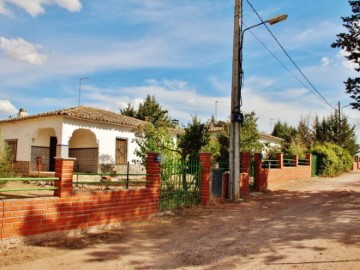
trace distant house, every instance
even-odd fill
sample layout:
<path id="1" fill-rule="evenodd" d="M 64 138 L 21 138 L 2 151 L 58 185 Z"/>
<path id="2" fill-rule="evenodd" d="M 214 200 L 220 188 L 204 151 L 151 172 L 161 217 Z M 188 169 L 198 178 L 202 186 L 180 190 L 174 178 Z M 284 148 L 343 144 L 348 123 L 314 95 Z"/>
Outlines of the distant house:
<path id="1" fill-rule="evenodd" d="M 27 175 L 31 171 L 54 171 L 55 165 L 55 161 L 54 157 L 76 157 L 75 170 L 81 172 L 98 172 L 102 157 L 110 158 L 117 166 L 125 166 L 127 162 L 137 158 L 133 154 L 137 144 L 132 141 L 135 137 L 134 130 L 144 125 L 146 122 L 116 113 L 104 110 L 83 106 L 71 108 L 54 111 L 33 115 L 28 115 L 25 109 L 20 109 L 17 117 L 4 120 L 0 120 L 0 131 L 4 140 L 8 143 L 12 151 L 12 158 L 14 162 L 15 169 Z"/>

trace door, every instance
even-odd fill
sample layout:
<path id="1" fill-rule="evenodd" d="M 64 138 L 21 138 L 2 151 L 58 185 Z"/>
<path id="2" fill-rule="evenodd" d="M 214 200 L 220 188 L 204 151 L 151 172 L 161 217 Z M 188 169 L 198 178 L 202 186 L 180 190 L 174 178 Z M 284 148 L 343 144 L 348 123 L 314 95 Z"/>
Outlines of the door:
<path id="1" fill-rule="evenodd" d="M 116 141 L 116 164 L 120 165 L 124 165 L 127 164 L 127 141 L 128 140 L 124 139 L 117 138 Z"/>
<path id="2" fill-rule="evenodd" d="M 55 137 L 50 137 L 50 146 L 49 163 L 49 171 L 55 171 L 55 158 L 56 154 L 57 138 Z"/>

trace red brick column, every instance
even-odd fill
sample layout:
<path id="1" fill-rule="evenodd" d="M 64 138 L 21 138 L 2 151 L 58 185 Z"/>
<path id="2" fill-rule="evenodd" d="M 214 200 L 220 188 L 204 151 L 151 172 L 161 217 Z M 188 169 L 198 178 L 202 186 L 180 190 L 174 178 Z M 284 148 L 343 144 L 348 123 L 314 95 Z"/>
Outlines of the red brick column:
<path id="1" fill-rule="evenodd" d="M 293 155 L 292 159 L 295 160 L 295 167 L 298 167 L 299 163 L 299 156 L 297 155 Z"/>
<path id="2" fill-rule="evenodd" d="M 244 196 L 248 196 L 249 195 L 249 191 L 250 173 L 251 153 L 241 153 L 241 164 L 240 183 L 240 195 Z"/>
<path id="3" fill-rule="evenodd" d="M 312 154 L 308 153 L 307 155 L 306 153 L 306 159 L 308 160 L 309 164 L 309 166 L 312 166 Z"/>
<path id="4" fill-rule="evenodd" d="M 283 167 L 284 162 L 284 158 L 283 153 L 278 153 L 276 156 L 277 161 L 278 159 L 279 165 L 279 169 L 282 169 Z"/>
<path id="5" fill-rule="evenodd" d="M 152 190 L 157 193 L 158 199 L 160 195 L 160 171 L 161 167 L 159 158 L 160 154 L 158 153 L 150 152 L 147 154 L 146 165 L 146 171 L 147 175 L 146 178 L 146 188 L 154 189 Z"/>
<path id="6" fill-rule="evenodd" d="M 255 187 L 255 191 L 260 192 L 261 190 L 261 180 L 262 162 L 262 155 L 258 153 L 256 153 L 254 154 L 255 170 L 254 175 Z"/>
<path id="7" fill-rule="evenodd" d="M 58 189 L 54 191 L 54 196 L 65 197 L 70 196 L 73 190 L 73 171 L 75 158 L 67 158 L 55 157 L 55 177 L 59 178 L 59 181 L 55 181 L 55 187 L 58 187 Z"/>
<path id="8" fill-rule="evenodd" d="M 211 160 L 212 154 L 210 153 L 201 153 L 199 154 L 199 158 L 201 169 L 201 184 L 200 188 L 201 198 L 201 203 L 204 207 L 205 206 L 209 203 L 210 199 L 210 187 L 211 167 Z"/>

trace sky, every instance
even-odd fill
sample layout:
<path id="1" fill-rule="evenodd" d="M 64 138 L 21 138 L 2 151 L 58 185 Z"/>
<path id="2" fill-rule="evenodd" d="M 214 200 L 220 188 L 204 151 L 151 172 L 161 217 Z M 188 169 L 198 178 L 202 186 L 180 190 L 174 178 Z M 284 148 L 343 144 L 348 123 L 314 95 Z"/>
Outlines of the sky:
<path id="1" fill-rule="evenodd" d="M 234 15 L 234 0 L 104 0 L 100 1 L 80 0 L 0 0 L 0 119 L 15 117 L 20 107 L 32 114 L 73 107 L 79 104 L 118 112 L 129 103 L 136 107 L 149 95 L 153 95 L 170 116 L 185 126 L 193 116 L 198 116 L 204 123 L 213 116 L 218 120 L 229 120 L 230 110 Z M 243 55 L 244 81 L 242 92 L 242 111 L 247 112 L 255 111 L 260 131 L 269 133 L 277 120 L 296 126 L 302 117 L 310 123 L 317 114 L 320 118 L 332 114 L 339 101 L 344 114 L 352 125 L 357 125 L 356 132 L 360 138 L 360 113 L 347 106 L 351 100 L 344 90 L 343 80 L 356 75 L 353 63 L 346 61 L 343 50 L 331 48 L 330 44 L 336 40 L 336 34 L 344 31 L 340 17 L 352 14 L 347 0 L 283 0 L 279 1 L 249 0 L 264 20 L 279 14 L 288 14 L 288 20 L 269 27 L 279 41 L 310 81 L 329 103 L 322 101 L 289 60 L 263 25 L 244 33 Z M 245 0 L 243 7 L 244 28 L 261 22 Z"/>

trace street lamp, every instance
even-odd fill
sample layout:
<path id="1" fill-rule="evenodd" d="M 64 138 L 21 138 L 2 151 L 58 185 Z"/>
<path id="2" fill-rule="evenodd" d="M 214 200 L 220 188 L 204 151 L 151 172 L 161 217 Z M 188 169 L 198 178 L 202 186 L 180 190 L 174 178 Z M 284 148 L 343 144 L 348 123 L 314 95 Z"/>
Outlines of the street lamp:
<path id="1" fill-rule="evenodd" d="M 242 31 L 242 6 L 242 0 L 235 0 L 234 32 L 232 78 L 231 103 L 231 115 L 230 136 L 229 159 L 229 200 L 238 200 L 239 198 L 240 156 L 240 125 L 243 120 L 243 116 L 240 109 L 241 105 L 241 92 L 243 72 L 242 67 L 242 56 L 243 38 L 245 31 L 263 24 L 269 23 L 271 26 L 286 19 L 288 15 L 280 15 L 267 20 L 247 28 Z"/>
<path id="2" fill-rule="evenodd" d="M 88 80 L 91 78 L 81 77 L 80 76 L 79 83 L 79 87 L 78 102 L 78 106 L 80 106 L 81 89 L 83 79 L 84 80 Z"/>

